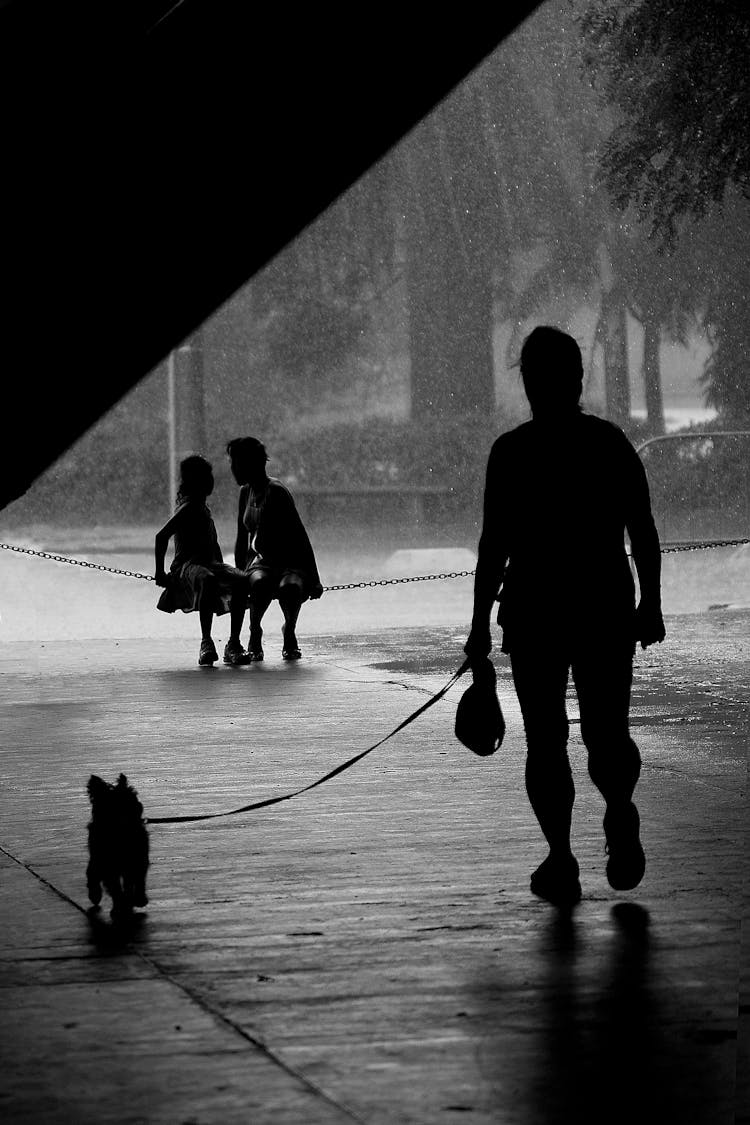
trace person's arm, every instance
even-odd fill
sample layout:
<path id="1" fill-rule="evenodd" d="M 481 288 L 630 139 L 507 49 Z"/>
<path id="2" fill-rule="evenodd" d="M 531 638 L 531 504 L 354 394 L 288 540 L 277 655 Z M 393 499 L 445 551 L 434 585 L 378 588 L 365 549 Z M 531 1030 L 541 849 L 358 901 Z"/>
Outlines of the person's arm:
<path id="1" fill-rule="evenodd" d="M 238 507 L 238 514 L 234 556 L 237 569 L 244 570 L 248 564 L 249 535 L 244 523 L 244 517 L 249 487 L 244 484 L 240 489 Z"/>
<path id="2" fill-rule="evenodd" d="M 630 469 L 626 502 L 626 525 L 640 589 L 640 597 L 636 613 L 636 638 L 644 649 L 650 644 L 663 642 L 665 634 L 661 603 L 661 552 L 658 534 L 653 518 L 646 471 L 638 455 L 631 445 L 629 452 Z"/>
<path id="3" fill-rule="evenodd" d="M 474 585 L 474 597 L 471 630 L 464 650 L 469 657 L 479 659 L 487 656 L 491 650 L 490 618 L 495 601 L 502 582 L 507 561 L 507 549 L 504 543 L 500 522 L 500 457 L 496 443 L 490 454 L 487 467 L 483 512 L 483 525 L 479 543 Z"/>
<path id="4" fill-rule="evenodd" d="M 156 585 L 163 587 L 167 585 L 167 575 L 164 568 L 164 562 L 170 538 L 174 535 L 175 530 L 179 522 L 180 508 L 155 535 L 155 572 L 154 576 Z"/>

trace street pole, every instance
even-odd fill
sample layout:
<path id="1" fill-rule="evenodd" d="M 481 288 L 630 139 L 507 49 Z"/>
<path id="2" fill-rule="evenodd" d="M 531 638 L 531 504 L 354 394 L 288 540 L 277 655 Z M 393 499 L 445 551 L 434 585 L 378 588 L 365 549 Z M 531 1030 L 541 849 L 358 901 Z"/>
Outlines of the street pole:
<path id="1" fill-rule="evenodd" d="M 168 405 L 167 410 L 168 432 L 169 484 L 170 511 L 174 511 L 176 506 L 177 486 L 177 434 L 176 411 L 175 374 L 175 353 L 170 351 L 167 361 L 167 393 Z"/>
<path id="2" fill-rule="evenodd" d="M 204 384 L 204 352 L 203 329 L 199 328 L 192 336 L 183 341 L 176 353 L 177 435 L 177 448 L 179 459 L 191 453 L 205 454 L 206 438 L 206 430 Z"/>

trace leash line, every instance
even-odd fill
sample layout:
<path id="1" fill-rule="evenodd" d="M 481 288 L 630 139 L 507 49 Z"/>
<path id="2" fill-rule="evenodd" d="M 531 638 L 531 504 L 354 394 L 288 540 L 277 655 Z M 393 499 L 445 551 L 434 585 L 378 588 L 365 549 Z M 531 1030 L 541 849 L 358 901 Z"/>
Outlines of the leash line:
<path id="1" fill-rule="evenodd" d="M 176 824 L 196 822 L 231 816 L 271 806 L 288 800 L 310 791 L 327 782 L 349 769 L 413 722 L 448 693 L 450 689 L 471 666 L 468 657 L 458 669 L 441 688 L 386 735 L 363 751 L 350 758 L 311 783 L 288 793 L 248 804 L 234 810 L 205 814 L 146 818 L 146 824 Z"/>

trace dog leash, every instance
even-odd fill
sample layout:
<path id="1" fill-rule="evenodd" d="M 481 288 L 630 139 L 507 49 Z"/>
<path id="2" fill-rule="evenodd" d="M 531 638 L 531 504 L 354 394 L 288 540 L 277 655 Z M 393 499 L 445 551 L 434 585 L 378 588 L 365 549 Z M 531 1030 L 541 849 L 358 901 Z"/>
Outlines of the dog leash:
<path id="1" fill-rule="evenodd" d="M 289 793 L 251 803 L 230 811 L 206 814 L 165 817 L 150 817 L 145 819 L 148 825 L 159 824 L 173 824 L 195 822 L 236 815 L 270 806 L 294 798 L 323 784 L 349 769 L 409 725 L 441 699 L 470 667 L 470 661 L 468 657 L 441 689 L 381 739 L 363 751 L 357 754 L 313 782 Z"/>

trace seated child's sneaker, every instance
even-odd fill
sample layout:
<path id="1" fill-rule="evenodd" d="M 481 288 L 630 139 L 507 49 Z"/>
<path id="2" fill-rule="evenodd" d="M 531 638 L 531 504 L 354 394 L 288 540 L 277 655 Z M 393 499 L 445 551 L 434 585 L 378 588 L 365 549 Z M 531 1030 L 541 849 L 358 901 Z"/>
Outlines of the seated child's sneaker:
<path id="1" fill-rule="evenodd" d="M 199 666 L 210 666 L 218 660 L 218 655 L 213 640 L 203 640 L 201 643 L 198 660 Z"/>
<path id="2" fill-rule="evenodd" d="M 223 657 L 223 662 L 229 665 L 236 666 L 246 664 L 250 662 L 250 658 L 248 654 L 244 649 L 239 641 L 235 641 L 229 640 L 225 647 Z"/>

